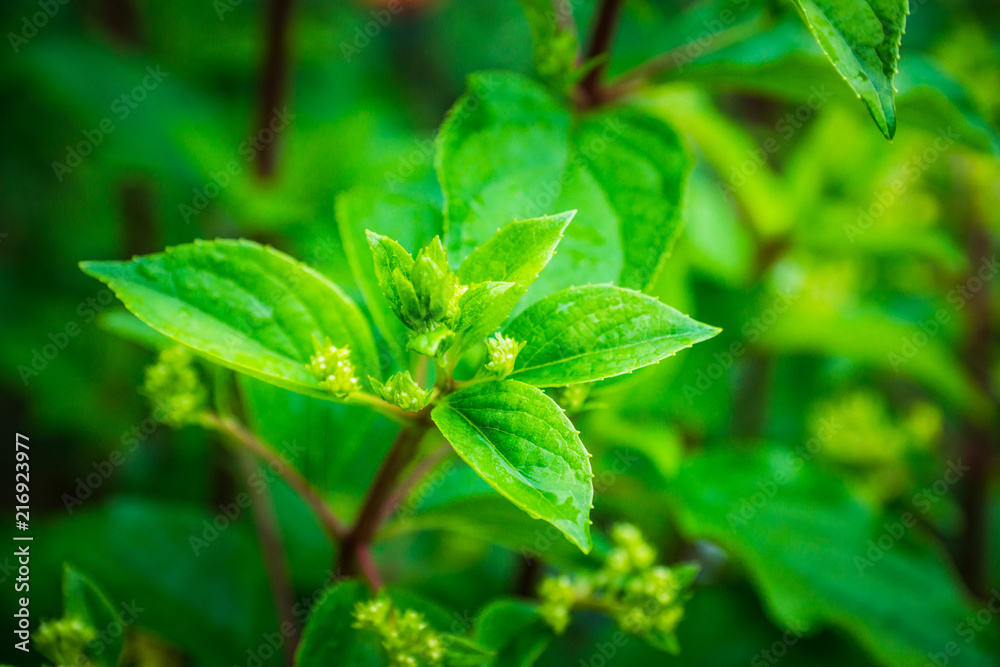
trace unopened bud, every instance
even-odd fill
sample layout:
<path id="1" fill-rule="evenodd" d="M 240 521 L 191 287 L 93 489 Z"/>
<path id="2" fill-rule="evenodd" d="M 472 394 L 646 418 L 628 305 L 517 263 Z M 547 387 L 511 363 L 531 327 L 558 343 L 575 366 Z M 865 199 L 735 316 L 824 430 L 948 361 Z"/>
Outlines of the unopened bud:
<path id="1" fill-rule="evenodd" d="M 499 379 L 503 379 L 513 371 L 517 356 L 525 344 L 514 339 L 498 333 L 487 340 L 487 361 L 484 367 L 486 373 Z"/>

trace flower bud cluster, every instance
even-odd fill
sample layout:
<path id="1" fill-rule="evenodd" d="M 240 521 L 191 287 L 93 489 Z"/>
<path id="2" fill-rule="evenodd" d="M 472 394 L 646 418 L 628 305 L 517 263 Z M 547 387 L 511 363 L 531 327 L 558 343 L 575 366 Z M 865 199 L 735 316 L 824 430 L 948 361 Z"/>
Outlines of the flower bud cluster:
<path id="1" fill-rule="evenodd" d="M 189 350 L 182 346 L 175 346 L 162 350 L 156 363 L 149 366 L 145 369 L 143 392 L 162 415 L 162 421 L 171 426 L 178 427 L 197 421 L 207 402 L 207 393 L 192 362 L 194 357 Z"/>
<path id="2" fill-rule="evenodd" d="M 513 371 L 517 356 L 526 344 L 498 333 L 487 340 L 487 360 L 484 366 L 485 373 L 502 380 Z"/>
<path id="3" fill-rule="evenodd" d="M 905 414 L 896 413 L 882 396 L 870 390 L 864 389 L 818 403 L 810 413 L 808 423 L 812 437 L 806 444 L 825 461 L 841 468 L 849 481 L 860 494 L 880 504 L 898 496 L 910 487 L 914 462 L 931 450 L 941 435 L 943 416 L 939 408 L 929 403 L 914 403 Z"/>
<path id="4" fill-rule="evenodd" d="M 37 648 L 42 654 L 57 666 L 90 664 L 84 657 L 84 652 L 88 644 L 96 638 L 97 634 L 95 629 L 80 619 L 74 618 L 65 618 L 41 623 L 33 638 Z"/>
<path id="5" fill-rule="evenodd" d="M 399 299 L 400 318 L 408 328 L 420 335 L 442 327 L 449 328 L 459 315 L 458 301 L 466 290 L 450 267 L 440 238 L 436 236 L 430 243 L 419 251 L 408 273 L 398 266 L 393 272 L 393 284 Z"/>
<path id="6" fill-rule="evenodd" d="M 350 358 L 350 350 L 348 346 L 340 347 L 334 346 L 328 337 L 324 342 L 314 339 L 315 354 L 310 357 L 309 368 L 316 378 L 320 380 L 320 385 L 335 396 L 343 398 L 359 389 L 359 381 L 355 373 L 355 368 Z"/>
<path id="7" fill-rule="evenodd" d="M 408 412 L 415 412 L 420 410 L 428 404 L 430 397 L 430 391 L 422 388 L 415 382 L 408 371 L 404 371 L 395 374 L 383 384 L 374 378 L 369 378 L 373 390 L 382 398 L 388 402 Z"/>
<path id="8" fill-rule="evenodd" d="M 422 614 L 413 610 L 400 611 L 395 609 L 391 601 L 384 597 L 378 597 L 372 600 L 357 603 L 354 609 L 354 627 L 374 632 L 387 653 L 390 667 L 430 667 L 444 664 L 445 650 L 445 637 L 430 627 Z"/>
<path id="9" fill-rule="evenodd" d="M 658 648 L 674 652 L 678 649 L 674 632 L 683 615 L 683 603 L 687 598 L 687 590 L 697 574 L 697 566 L 683 565 L 672 568 L 655 565 L 657 553 L 631 524 L 617 524 L 612 529 L 611 536 L 614 547 L 609 553 L 602 568 L 595 573 L 562 575 L 544 580 L 539 590 L 541 601 L 540 612 L 555 632 L 562 633 L 568 624 L 570 610 L 581 605 L 606 611 L 624 631 L 642 637 Z"/>

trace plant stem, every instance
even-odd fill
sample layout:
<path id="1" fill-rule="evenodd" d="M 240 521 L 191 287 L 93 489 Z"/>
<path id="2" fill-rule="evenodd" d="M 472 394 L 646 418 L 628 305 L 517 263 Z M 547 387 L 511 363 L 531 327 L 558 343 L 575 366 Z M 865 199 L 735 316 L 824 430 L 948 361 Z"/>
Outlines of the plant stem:
<path id="1" fill-rule="evenodd" d="M 378 397 L 365 392 L 354 392 L 346 399 L 349 404 L 367 406 L 386 417 L 396 422 L 404 425 L 414 421 L 410 414 Z"/>
<path id="2" fill-rule="evenodd" d="M 252 514 L 270 584 L 275 610 L 280 626 L 291 628 L 291 634 L 283 647 L 286 664 L 290 667 L 294 664 L 295 652 L 298 643 L 300 630 L 293 609 L 294 601 L 289 576 L 288 562 L 272 499 L 267 489 L 259 489 L 252 485 L 247 485 L 247 491 L 252 499 Z M 244 478 L 248 479 L 256 473 L 256 465 L 250 452 L 246 450 L 235 451 L 237 461 L 242 471 Z"/>
<path id="3" fill-rule="evenodd" d="M 343 539 L 339 557 L 338 570 L 346 574 L 364 574 L 374 589 L 378 589 L 381 585 L 368 551 L 372 539 L 387 513 L 397 481 L 402 473 L 417 455 L 420 442 L 432 425 L 428 417 L 430 411 L 422 411 L 418 420 L 402 428 L 394 441 L 367 494 L 354 525 Z"/>
<path id="4" fill-rule="evenodd" d="M 594 67 L 580 83 L 579 88 L 583 105 L 587 107 L 599 106 L 603 99 L 601 84 L 614 39 L 622 9 L 624 5 L 624 0 L 602 0 L 596 22 L 584 60 L 585 62 L 600 57 L 604 57 L 604 61 Z"/>
<path id="5" fill-rule="evenodd" d="M 283 106 L 288 85 L 288 34 L 292 11 L 293 0 L 270 0 L 267 22 L 266 48 L 261 76 L 260 104 L 258 109 L 257 132 L 258 138 L 265 129 L 271 132 L 269 128 L 272 118 Z M 270 141 L 264 142 L 257 161 L 257 175 L 263 179 L 270 178 L 275 172 L 278 137 L 274 136 Z"/>
<path id="6" fill-rule="evenodd" d="M 623 73 L 608 84 L 604 90 L 604 101 L 608 101 L 618 99 L 633 92 L 642 85 L 674 69 L 680 69 L 694 59 L 690 55 L 693 43 L 688 43 L 649 59 L 643 63 Z M 749 26 L 745 24 L 736 25 L 713 34 L 712 39 L 707 47 L 698 47 L 697 57 L 701 57 L 715 52 L 741 41 L 752 34 L 756 34 L 757 24 L 753 21 Z"/>
<path id="7" fill-rule="evenodd" d="M 269 445 L 260 440 L 239 422 L 231 417 L 223 417 L 210 413 L 203 416 L 203 424 L 221 432 L 245 447 L 272 467 L 315 513 L 333 545 L 345 535 L 347 529 L 334 514 L 329 505 L 314 486 L 296 469 L 289 464 Z"/>
<path id="8" fill-rule="evenodd" d="M 433 469 L 453 451 L 450 443 L 446 442 L 414 465 L 413 469 L 397 487 L 386 501 L 380 523 L 385 521 L 406 498 L 409 493 L 423 477 Z"/>
<path id="9" fill-rule="evenodd" d="M 989 586 L 988 580 L 989 544 L 989 491 L 993 454 L 995 423 L 983 423 L 978 419 L 969 417 L 963 426 L 962 441 L 960 449 L 963 462 L 970 467 L 959 489 L 959 499 L 964 519 L 956 556 L 956 564 L 969 590 L 979 598 L 986 599 Z M 995 408 L 996 404 L 991 381 L 993 335 L 990 293 L 988 285 L 981 283 L 980 289 L 971 292 L 967 306 L 967 329 L 964 358 L 967 371 L 977 387 Z M 966 244 L 966 252 L 969 265 L 969 278 L 965 285 L 973 284 L 972 278 L 989 262 L 992 238 L 981 218 L 980 211 L 974 209 L 967 212 L 969 228 Z M 976 200 L 970 195 L 962 207 Z"/>

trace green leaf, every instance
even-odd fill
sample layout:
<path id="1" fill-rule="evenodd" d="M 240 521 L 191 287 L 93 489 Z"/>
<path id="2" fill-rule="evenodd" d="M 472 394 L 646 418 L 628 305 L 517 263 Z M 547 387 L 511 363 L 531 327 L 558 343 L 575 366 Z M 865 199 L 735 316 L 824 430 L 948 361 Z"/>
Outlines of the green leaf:
<path id="1" fill-rule="evenodd" d="M 454 331 L 458 333 L 468 333 L 469 338 L 478 341 L 484 338 L 497 329 L 509 313 L 500 314 L 507 301 L 507 294 L 512 291 L 518 286 L 512 282 L 486 282 L 472 285 L 459 300 L 459 309 L 460 313 Z"/>
<path id="2" fill-rule="evenodd" d="M 102 590 L 90 579 L 66 563 L 63 570 L 64 615 L 68 618 L 79 619 L 97 631 L 97 639 L 88 646 L 88 654 L 103 663 L 112 666 L 117 664 L 122 651 L 127 624 L 137 619 L 123 616 L 119 621 L 119 614 Z"/>
<path id="3" fill-rule="evenodd" d="M 511 222 L 500 229 L 486 242 L 473 250 L 460 266 L 458 274 L 461 281 L 468 284 L 486 281 L 513 281 L 526 288 L 534 281 L 552 258 L 565 230 L 576 214 L 575 209 L 559 214 Z"/>
<path id="4" fill-rule="evenodd" d="M 607 552 L 607 544 L 601 541 L 600 534 L 594 536 L 595 548 L 586 556 L 556 528 L 526 514 L 498 493 L 472 469 L 459 461 L 448 461 L 440 469 L 444 477 L 441 484 L 420 497 L 413 495 L 380 534 L 386 538 L 425 531 L 440 530 L 466 536 L 478 542 L 500 545 L 530 560 L 543 559 L 548 563 L 567 568 L 582 567 L 597 568 L 600 563 L 598 556 Z"/>
<path id="5" fill-rule="evenodd" d="M 450 113 L 438 136 L 437 170 L 445 197 L 445 225 L 450 250 L 460 259 L 488 241 L 498 227 L 512 220 L 541 216 L 551 210 L 580 210 L 559 246 L 562 250 L 532 290 L 542 294 L 578 283 L 612 281 L 638 289 L 647 288 L 682 227 L 682 192 L 692 162 L 677 133 L 670 126 L 635 109 L 620 107 L 575 118 L 563 101 L 540 85 L 517 75 L 489 72 L 471 76 L 468 91 Z"/>
<path id="6" fill-rule="evenodd" d="M 551 629 L 539 614 L 536 606 L 515 600 L 496 600 L 487 605 L 480 613 L 476 622 L 477 639 L 484 645 L 496 651 L 497 657 L 490 667 L 532 667 L 554 638 Z"/>
<path id="7" fill-rule="evenodd" d="M 487 337 L 499 328 L 516 307 L 519 301 L 553 256 L 567 226 L 576 214 L 575 210 L 559 214 L 512 222 L 499 230 L 485 243 L 474 250 L 464 261 L 458 271 L 459 278 L 465 285 L 485 281 L 510 281 L 513 286 L 495 299 L 476 325 L 465 336 L 463 347 L 476 343 Z"/>
<path id="8" fill-rule="evenodd" d="M 908 323 L 879 312 L 875 309 L 861 307 L 839 310 L 810 308 L 808 303 L 796 303 L 772 325 L 761 332 L 761 345 L 781 355 L 800 354 L 816 354 L 830 357 L 841 356 L 882 370 L 887 376 L 904 375 L 936 393 L 945 402 L 957 410 L 978 420 L 988 420 L 991 413 L 989 402 L 968 375 L 964 373 L 953 352 L 943 342 L 932 335 L 919 345 L 932 326 L 941 327 L 954 321 L 949 314 L 946 319 Z"/>
<path id="9" fill-rule="evenodd" d="M 561 386 L 597 380 L 629 372 L 660 361 L 687 347 L 716 335 L 720 330 L 697 322 L 653 298 L 632 290 L 606 285 L 590 285 L 566 289 L 539 301 L 520 314 L 505 328 L 504 335 L 526 343 L 517 358 L 510 378 L 541 387 Z"/>
<path id="10" fill-rule="evenodd" d="M 370 633 L 360 632 L 352 626 L 354 604 L 368 599 L 370 595 L 366 587 L 357 581 L 345 581 L 326 589 L 310 614 L 297 650 L 295 662 L 296 667 L 324 667 L 328 665 L 341 664 L 362 667 L 375 667 L 384 664 L 375 636 Z"/>
<path id="11" fill-rule="evenodd" d="M 419 489 L 410 496 L 380 534 L 386 539 L 401 535 L 437 530 L 466 536 L 478 542 L 501 545 L 527 559 L 544 561 L 548 564 L 566 568 L 598 568 L 609 547 L 598 532 L 594 534 L 594 549 L 586 556 L 556 528 L 526 514 L 498 493 L 470 467 L 457 460 L 446 460 L 432 476 L 441 481 L 429 489 Z"/>
<path id="12" fill-rule="evenodd" d="M 297 469 L 322 492 L 333 491 L 340 497 L 357 498 L 365 491 L 398 427 L 396 423 L 382 417 L 365 406 L 344 404 L 322 400 L 280 388 L 248 376 L 238 376 L 237 383 L 245 410 L 247 423 L 258 437 L 274 446 L 281 456 Z M 330 436 L 334 432 L 337 436 L 333 442 Z"/>
<path id="13" fill-rule="evenodd" d="M 250 529 L 239 521 L 220 531 L 210 526 L 218 511 L 119 496 L 114 503 L 76 510 L 72 516 L 44 525 L 38 538 L 51 548 L 36 555 L 31 565 L 53 581 L 59 574 L 65 554 L 72 554 L 73 564 L 101 583 L 111 600 L 118 603 L 117 612 L 136 617 L 136 623 L 177 645 L 200 665 L 238 664 L 246 660 L 246 647 L 259 645 L 262 635 L 275 629 L 275 618 L 257 541 Z"/>
<path id="14" fill-rule="evenodd" d="M 188 346 L 216 363 L 301 393 L 332 400 L 307 367 L 313 349 L 313 336 L 329 337 L 335 346 L 349 345 L 360 377 L 381 377 L 371 328 L 354 303 L 335 285 L 319 273 L 276 250 L 247 240 L 216 240 L 173 247 L 162 253 L 124 261 L 85 262 L 80 265 L 84 272 L 108 284 L 129 310 L 158 332 Z"/>
<path id="15" fill-rule="evenodd" d="M 445 661 L 449 667 L 480 667 L 486 664 L 493 664 L 490 659 L 494 656 L 494 652 L 475 641 L 459 635 L 453 635 L 448 638 Z"/>
<path id="16" fill-rule="evenodd" d="M 592 475 L 589 456 L 572 424 L 559 407 L 540 390 L 518 382 L 504 381 L 475 384 L 450 395 L 432 411 L 432 418 L 460 456 L 486 481 L 516 505 L 532 516 L 550 522 L 586 553 L 592 548 L 589 513 L 593 496 Z"/>
<path id="17" fill-rule="evenodd" d="M 749 454 L 722 448 L 686 461 L 674 485 L 672 501 L 683 532 L 690 538 L 709 539 L 721 545 L 746 566 L 776 620 L 784 627 L 805 630 L 829 623 L 848 632 L 882 663 L 907 667 L 924 667 L 930 654 L 942 652 L 953 641 L 962 649 L 954 664 L 975 667 L 995 664 L 994 627 L 975 635 L 958 630 L 973 611 L 961 594 L 962 587 L 943 553 L 924 539 L 915 523 L 920 508 L 883 517 L 873 513 L 869 505 L 852 496 L 840 480 L 819 470 L 807 451 L 770 447 Z"/>
<path id="18" fill-rule="evenodd" d="M 371 238 L 366 230 L 372 230 L 397 240 L 398 244 L 391 242 L 385 252 L 395 252 L 399 261 L 406 262 L 391 245 L 413 248 L 421 248 L 442 230 L 441 212 L 436 206 L 424 201 L 366 186 L 358 186 L 340 194 L 336 201 L 336 218 L 345 253 L 356 281 L 363 294 L 374 322 L 392 349 L 394 355 L 401 366 L 406 366 L 404 350 L 409 332 L 399 319 L 397 303 L 383 291 L 385 285 L 393 286 L 393 282 L 378 274 L 372 255 Z"/>
<path id="19" fill-rule="evenodd" d="M 174 341 L 155 331 L 132 314 L 122 308 L 101 313 L 97 319 L 98 326 L 103 330 L 116 335 L 149 350 L 160 350 L 177 345 Z"/>
<path id="20" fill-rule="evenodd" d="M 909 9 L 907 0 L 793 0 L 822 49 L 841 75 L 862 99 L 882 133 L 890 140 L 894 137 L 896 126 L 893 79 L 897 69 L 900 42 L 905 28 L 905 19 Z"/>

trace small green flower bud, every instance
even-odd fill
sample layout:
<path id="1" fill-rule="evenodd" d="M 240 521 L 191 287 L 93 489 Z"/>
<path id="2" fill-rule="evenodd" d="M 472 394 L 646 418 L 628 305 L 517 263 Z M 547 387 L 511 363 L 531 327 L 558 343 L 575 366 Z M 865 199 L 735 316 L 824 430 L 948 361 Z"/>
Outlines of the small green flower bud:
<path id="1" fill-rule="evenodd" d="M 37 648 L 42 654 L 56 665 L 81 665 L 90 663 L 83 656 L 87 645 L 97 637 L 97 631 L 80 619 L 72 618 L 65 618 L 58 620 L 43 622 L 35 633 L 34 638 Z"/>
<path id="2" fill-rule="evenodd" d="M 315 354 L 310 358 L 309 369 L 320 381 L 321 386 L 334 395 L 342 398 L 347 396 L 359 389 L 359 381 L 355 374 L 355 368 L 350 358 L 350 350 L 348 346 L 336 348 L 328 338 L 322 343 L 314 339 Z"/>
<path id="3" fill-rule="evenodd" d="M 568 413 L 575 413 L 580 411 L 583 407 L 590 393 L 592 386 L 591 382 L 566 386 L 556 394 L 556 402 Z"/>
<path id="4" fill-rule="evenodd" d="M 398 301 L 398 314 L 403 323 L 414 332 L 415 338 L 436 331 L 448 330 L 458 319 L 460 312 L 458 305 L 460 298 L 467 288 L 460 284 L 456 276 L 449 266 L 444 248 L 439 237 L 435 237 L 428 245 L 421 249 L 411 265 L 397 266 L 391 274 L 392 288 Z M 439 335 L 427 340 L 418 340 L 409 347 L 423 354 L 434 357 L 442 343 L 447 343 L 452 339 Z"/>
<path id="5" fill-rule="evenodd" d="M 553 630 L 557 634 L 562 634 L 568 626 L 570 621 L 569 607 L 552 603 L 543 603 L 539 608 L 539 612 L 544 620 Z"/>
<path id="6" fill-rule="evenodd" d="M 685 590 L 695 579 L 699 568 L 693 564 L 682 564 L 672 568 L 654 565 L 656 553 L 634 525 L 618 524 L 612 528 L 611 537 L 615 546 L 605 560 L 604 567 L 597 572 L 547 578 L 539 588 L 540 614 L 557 633 L 562 632 L 567 626 L 572 608 L 581 605 L 604 610 L 613 617 L 622 630 L 639 636 L 659 649 L 676 653 L 679 649 L 674 631 L 683 615 L 683 603 L 687 597 Z"/>
<path id="7" fill-rule="evenodd" d="M 614 526 L 611 533 L 612 540 L 617 547 L 611 551 L 606 562 L 609 569 L 618 574 L 625 574 L 650 567 L 656 561 L 656 551 L 646 543 L 641 534 L 635 526 L 621 523 Z"/>
<path id="8" fill-rule="evenodd" d="M 648 631 L 653 626 L 653 620 L 639 607 L 629 607 L 619 611 L 616 615 L 615 619 L 621 629 L 628 633 L 640 635 Z"/>
<path id="9" fill-rule="evenodd" d="M 379 396 L 388 402 L 408 412 L 417 412 L 428 404 L 430 397 L 430 391 L 421 388 L 413 379 L 408 371 L 404 371 L 391 376 L 384 385 L 374 378 L 369 378 L 372 387 Z"/>
<path id="10" fill-rule="evenodd" d="M 389 664 L 393 667 L 432 667 L 443 664 L 446 644 L 445 637 L 429 626 L 422 613 L 412 610 L 401 612 L 394 608 L 392 602 L 381 596 L 370 601 L 356 603 L 354 610 L 354 627 L 376 633 L 389 658 Z"/>
<path id="11" fill-rule="evenodd" d="M 557 634 L 561 634 L 569 624 L 570 616 L 569 612 L 571 608 L 579 599 L 587 597 L 590 591 L 582 587 L 570 577 L 565 574 L 558 577 L 545 579 L 539 587 L 539 596 L 541 600 L 540 613 Z"/>
<path id="12" fill-rule="evenodd" d="M 194 357 L 189 350 L 182 346 L 175 346 L 162 350 L 156 363 L 147 367 L 142 391 L 153 403 L 158 419 L 171 426 L 178 427 L 197 421 L 199 415 L 204 409 L 207 399 L 207 393 L 192 362 Z"/>
<path id="13" fill-rule="evenodd" d="M 487 340 L 487 361 L 484 367 L 486 373 L 499 379 L 503 379 L 513 371 L 516 358 L 525 344 L 514 339 L 498 333 Z"/>
<path id="14" fill-rule="evenodd" d="M 358 602 L 354 609 L 354 616 L 355 620 L 353 624 L 354 628 L 378 631 L 387 621 L 391 610 L 391 606 L 384 598 L 376 598 L 366 602 Z"/>

